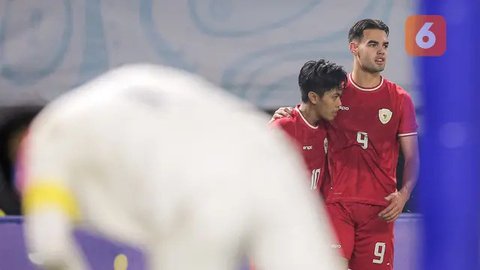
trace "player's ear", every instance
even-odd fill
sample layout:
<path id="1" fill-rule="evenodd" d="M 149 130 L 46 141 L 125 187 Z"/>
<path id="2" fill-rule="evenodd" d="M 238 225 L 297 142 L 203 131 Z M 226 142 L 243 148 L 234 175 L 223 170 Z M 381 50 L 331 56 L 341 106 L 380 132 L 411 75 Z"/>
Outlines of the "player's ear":
<path id="1" fill-rule="evenodd" d="M 358 42 L 354 41 L 351 41 L 349 44 L 349 48 L 351 53 L 355 55 L 358 53 Z"/>
<path id="2" fill-rule="evenodd" d="M 310 91 L 308 94 L 309 101 L 313 104 L 317 104 L 319 99 L 319 98 L 318 94 L 314 93 L 316 92 Z"/>

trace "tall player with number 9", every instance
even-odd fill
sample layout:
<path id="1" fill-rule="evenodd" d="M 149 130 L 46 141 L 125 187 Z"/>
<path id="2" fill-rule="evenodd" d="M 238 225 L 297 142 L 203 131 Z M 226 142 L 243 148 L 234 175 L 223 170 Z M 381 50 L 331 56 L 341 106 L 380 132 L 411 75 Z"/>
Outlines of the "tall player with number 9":
<path id="1" fill-rule="evenodd" d="M 332 246 L 342 248 L 344 257 L 349 261 L 349 268 L 355 270 L 360 269 L 393 269 L 393 223 L 401 213 L 406 202 L 409 198 L 417 178 L 419 162 L 418 153 L 417 128 L 414 106 L 409 94 L 399 86 L 383 77 L 380 73 L 384 70 L 387 58 L 389 27 L 379 20 L 365 19 L 357 22 L 350 29 L 348 38 L 350 51 L 353 56 L 353 71 L 348 77 L 348 82 L 342 96 L 343 105 L 336 118 L 327 128 L 330 141 L 329 158 L 329 167 L 332 180 L 332 186 L 327 196 L 327 207 L 340 242 Z M 401 149 L 405 159 L 403 171 L 403 186 L 398 192 L 396 188 L 396 166 L 398 161 L 399 149 Z M 282 108 L 275 113 L 274 118 L 283 117 L 289 111 Z"/>

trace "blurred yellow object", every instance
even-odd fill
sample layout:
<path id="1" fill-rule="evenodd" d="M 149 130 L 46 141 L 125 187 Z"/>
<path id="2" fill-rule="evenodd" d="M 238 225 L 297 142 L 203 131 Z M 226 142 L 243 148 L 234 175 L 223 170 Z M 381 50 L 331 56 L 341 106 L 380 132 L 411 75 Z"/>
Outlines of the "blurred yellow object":
<path id="1" fill-rule="evenodd" d="M 115 257 L 114 262 L 114 270 L 126 270 L 128 267 L 128 259 L 126 255 L 122 254 L 119 254 Z"/>
<path id="2" fill-rule="evenodd" d="M 1 209 L 0 210 L 0 217 L 6 216 L 5 212 Z"/>
<path id="3" fill-rule="evenodd" d="M 73 195 L 68 188 L 61 184 L 61 181 L 36 180 L 36 184 L 32 184 L 27 187 L 24 193 L 23 199 L 24 211 L 26 214 L 36 211 L 40 208 L 54 208 L 59 209 L 69 216 L 72 220 L 76 221 L 80 219 L 80 216 L 77 204 Z"/>

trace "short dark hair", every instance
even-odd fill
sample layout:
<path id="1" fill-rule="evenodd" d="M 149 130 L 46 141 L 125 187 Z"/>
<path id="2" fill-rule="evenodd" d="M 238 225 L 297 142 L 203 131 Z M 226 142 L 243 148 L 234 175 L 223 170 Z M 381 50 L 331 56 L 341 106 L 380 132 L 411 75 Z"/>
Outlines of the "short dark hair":
<path id="1" fill-rule="evenodd" d="M 374 29 L 383 30 L 387 35 L 388 37 L 389 33 L 389 28 L 383 21 L 376 19 L 362 19 L 364 20 L 357 21 L 350 29 L 348 35 L 348 41 L 351 42 L 354 40 L 359 40 L 363 38 L 363 34 L 364 30 L 370 29 Z"/>
<path id="2" fill-rule="evenodd" d="M 335 88 L 343 88 L 347 80 L 347 73 L 343 69 L 343 67 L 323 59 L 316 61 L 311 60 L 306 62 L 301 69 L 298 78 L 298 83 L 301 91 L 302 101 L 305 102 L 309 101 L 308 94 L 310 91 L 314 92 L 321 96 L 323 96 L 325 92 L 329 91 Z"/>

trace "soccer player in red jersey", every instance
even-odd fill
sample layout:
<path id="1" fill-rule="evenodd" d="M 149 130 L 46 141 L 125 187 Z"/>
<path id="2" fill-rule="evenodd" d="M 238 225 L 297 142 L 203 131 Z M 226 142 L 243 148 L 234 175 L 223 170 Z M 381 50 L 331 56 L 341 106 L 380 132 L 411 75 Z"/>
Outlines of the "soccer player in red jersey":
<path id="1" fill-rule="evenodd" d="M 318 61 L 309 61 L 304 64 L 300 71 L 298 78 L 298 82 L 301 94 L 302 103 L 295 107 L 292 113 L 292 117 L 275 119 L 271 123 L 272 126 L 276 126 L 282 128 L 294 141 L 303 157 L 308 170 L 311 175 L 310 189 L 324 191 L 325 184 L 323 180 L 327 163 L 326 158 L 328 146 L 327 132 L 325 126 L 326 121 L 331 121 L 336 116 L 341 104 L 340 97 L 347 80 L 347 74 L 342 67 L 321 59 Z"/>
<path id="2" fill-rule="evenodd" d="M 335 120 L 331 122 L 327 128 L 330 141 L 329 164 L 332 186 L 327 196 L 327 206 L 340 243 L 334 246 L 342 247 L 343 255 L 349 261 L 349 269 L 393 269 L 393 223 L 400 214 L 416 183 L 419 163 L 416 119 L 413 103 L 408 93 L 399 86 L 381 76 L 387 60 L 389 27 L 379 20 L 365 19 L 354 24 L 349 32 L 349 47 L 354 60 L 352 73 L 348 77 L 348 83 L 342 95 L 343 104 Z M 402 189 L 396 190 L 396 167 L 400 148 L 405 158 Z M 282 117 L 291 112 L 282 107 L 275 113 L 274 118 Z"/>

